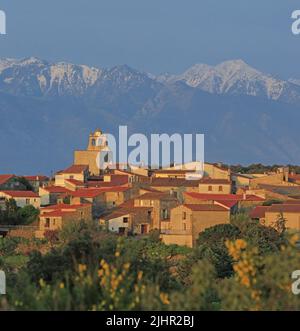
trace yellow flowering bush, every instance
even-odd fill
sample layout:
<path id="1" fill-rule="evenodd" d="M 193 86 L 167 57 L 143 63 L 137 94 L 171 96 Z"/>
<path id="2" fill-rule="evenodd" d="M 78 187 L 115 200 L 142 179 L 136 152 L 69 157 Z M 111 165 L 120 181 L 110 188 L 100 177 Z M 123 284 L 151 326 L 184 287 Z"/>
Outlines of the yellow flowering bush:
<path id="1" fill-rule="evenodd" d="M 232 242 L 228 241 L 225 243 L 230 255 L 234 261 L 233 269 L 235 273 L 233 278 L 223 280 L 219 285 L 219 292 L 222 305 L 222 309 L 229 310 L 296 310 L 300 308 L 300 297 L 293 294 L 291 288 L 292 283 L 291 274 L 293 271 L 299 269 L 300 254 L 299 250 L 296 246 L 296 242 L 299 240 L 299 236 L 292 236 L 287 245 L 283 245 L 279 253 L 261 256 L 257 248 L 251 246 L 245 241 L 240 239 Z"/>
<path id="2" fill-rule="evenodd" d="M 32 299 L 25 302 L 21 300 L 17 300 L 11 303 L 12 308 L 18 310 L 34 309 L 45 310 L 80 310 L 103 311 L 132 310 L 142 310 L 147 304 L 147 297 L 149 296 L 150 286 L 148 289 L 144 282 L 142 270 L 137 273 L 131 271 L 130 263 L 119 263 L 118 259 L 121 255 L 120 251 L 116 251 L 116 264 L 109 263 L 102 259 L 99 264 L 99 267 L 94 270 L 89 270 L 87 265 L 83 264 L 78 264 L 76 274 L 71 278 L 67 278 L 66 282 L 58 282 L 54 284 L 48 284 L 41 278 L 39 282 L 39 289 L 33 290 L 32 295 Z M 162 309 L 170 303 L 167 293 L 160 292 L 159 287 L 151 288 L 153 296 L 157 298 L 155 305 L 158 309 Z"/>

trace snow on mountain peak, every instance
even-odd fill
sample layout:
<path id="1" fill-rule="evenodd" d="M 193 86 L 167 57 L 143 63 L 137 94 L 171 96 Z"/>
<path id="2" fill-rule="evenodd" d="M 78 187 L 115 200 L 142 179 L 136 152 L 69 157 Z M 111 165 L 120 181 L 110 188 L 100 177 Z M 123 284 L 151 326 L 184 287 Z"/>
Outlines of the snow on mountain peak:
<path id="1" fill-rule="evenodd" d="M 275 78 L 270 75 L 263 73 L 247 64 L 243 60 L 239 59 L 237 60 L 231 60 L 223 62 L 215 66 L 212 66 L 204 64 L 196 64 L 190 68 L 181 75 L 171 77 L 167 79 L 168 82 L 183 81 L 188 85 L 211 93 L 222 94 L 240 94 L 254 96 L 265 96 L 270 99 L 277 100 L 283 94 L 288 83 L 284 81 Z"/>
<path id="2" fill-rule="evenodd" d="M 50 63 L 35 57 L 30 57 L 18 60 L 9 58 L 0 60 L 0 90 L 10 93 L 32 96 L 54 95 L 71 96 L 80 96 L 90 92 L 94 95 L 100 93 L 102 88 L 106 91 L 129 91 L 136 88 L 151 88 L 155 89 L 162 84 L 171 84 L 177 82 L 211 93 L 216 94 L 245 95 L 263 97 L 273 100 L 284 100 L 288 102 L 300 102 L 300 90 L 299 81 L 284 81 L 262 72 L 252 67 L 240 59 L 225 61 L 215 66 L 198 63 L 179 75 L 164 74 L 156 76 L 136 70 L 126 65 L 121 65 L 108 69 L 104 69 L 82 65 L 77 65 L 64 62 Z"/>

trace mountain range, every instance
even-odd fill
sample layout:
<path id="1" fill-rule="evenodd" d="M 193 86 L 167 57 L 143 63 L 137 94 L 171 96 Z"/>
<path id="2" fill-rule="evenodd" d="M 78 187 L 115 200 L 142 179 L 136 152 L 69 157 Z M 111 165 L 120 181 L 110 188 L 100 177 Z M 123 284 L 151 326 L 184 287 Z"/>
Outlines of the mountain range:
<path id="1" fill-rule="evenodd" d="M 139 71 L 124 65 L 107 68 L 98 68 L 61 62 L 52 63 L 34 57 L 19 60 L 13 59 L 0 59 L 0 140 L 1 144 L 0 165 L 0 173 L 13 173 L 32 174 L 38 172 L 49 173 L 68 166 L 72 161 L 72 150 L 86 148 L 88 134 L 98 126 L 106 132 L 117 133 L 118 125 L 128 125 L 129 132 L 156 133 L 205 133 L 206 160 L 230 163 L 259 163 L 300 164 L 300 135 L 298 125 L 300 118 L 300 80 L 296 78 L 285 80 L 256 70 L 241 60 L 227 61 L 215 66 L 198 63 L 180 75 L 167 74 L 155 75 Z"/>

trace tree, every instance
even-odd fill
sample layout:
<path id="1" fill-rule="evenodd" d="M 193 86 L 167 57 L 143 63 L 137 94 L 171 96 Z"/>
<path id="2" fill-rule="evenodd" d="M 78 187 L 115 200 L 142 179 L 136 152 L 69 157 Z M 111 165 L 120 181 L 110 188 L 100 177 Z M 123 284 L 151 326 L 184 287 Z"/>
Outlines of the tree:
<path id="1" fill-rule="evenodd" d="M 24 177 L 16 177 L 15 180 L 16 181 L 24 185 L 25 189 L 29 191 L 34 191 L 34 189 L 27 179 Z"/>
<path id="2" fill-rule="evenodd" d="M 233 225 L 229 224 L 222 224 L 207 229 L 199 235 L 197 242 L 197 246 L 195 252 L 196 257 L 199 259 L 207 259 L 215 267 L 218 277 L 229 277 L 233 272 L 232 265 L 232 261 L 226 249 L 225 244 L 226 240 L 233 240 L 239 238 L 241 235 L 239 228 Z"/>
<path id="3" fill-rule="evenodd" d="M 278 252 L 262 256 L 257 248 L 250 245 L 244 240 L 239 240 L 227 243 L 227 247 L 231 256 L 234 261 L 234 276 L 229 279 L 225 279 L 218 284 L 218 293 L 221 300 L 221 309 L 227 310 L 300 310 L 300 297 L 293 294 L 291 287 L 293 282 L 291 275 L 295 269 L 299 261 L 299 251 L 295 245 L 298 239 L 298 235 L 289 239 L 288 243 L 281 248 Z"/>
<path id="4" fill-rule="evenodd" d="M 185 291 L 172 293 L 170 297 L 170 310 L 191 310 L 193 311 L 214 310 L 218 301 L 218 298 L 215 285 L 216 283 L 216 272 L 214 266 L 210 262 L 206 260 L 202 260 L 197 263 L 192 269 L 191 276 L 191 284 Z"/>
<path id="5" fill-rule="evenodd" d="M 5 206 L 4 210 L 0 210 L 0 224 L 9 224 L 14 225 L 18 223 L 18 208 L 15 200 L 13 199 L 6 199 L 5 202 Z"/>
<path id="6" fill-rule="evenodd" d="M 18 218 L 21 224 L 27 225 L 37 221 L 39 213 L 39 210 L 35 208 L 35 207 L 31 205 L 28 205 L 18 209 L 17 216 L 18 214 Z"/>
<path id="7" fill-rule="evenodd" d="M 281 245 L 286 243 L 285 239 L 282 237 L 281 233 L 276 230 L 275 228 L 271 227 L 264 226 L 259 224 L 252 224 L 246 228 L 242 233 L 242 238 L 248 242 L 251 246 L 259 248 L 258 249 L 261 255 L 277 252 L 280 250 Z"/>

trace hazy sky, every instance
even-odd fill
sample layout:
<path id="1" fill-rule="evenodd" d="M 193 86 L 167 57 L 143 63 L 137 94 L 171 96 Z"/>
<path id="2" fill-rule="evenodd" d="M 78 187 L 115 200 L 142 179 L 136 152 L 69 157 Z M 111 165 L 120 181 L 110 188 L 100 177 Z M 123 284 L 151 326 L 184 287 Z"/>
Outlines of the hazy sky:
<path id="1" fill-rule="evenodd" d="M 0 0 L 0 9 L 5 10 L 7 17 L 7 36 L 0 36 L 0 57 L 21 57 L 36 56 L 52 61 L 61 60 L 92 65 L 110 67 L 117 64 L 127 64 L 136 68 L 154 73 L 167 72 L 179 73 L 195 63 L 215 64 L 224 60 L 240 58 L 260 69 L 286 77 L 300 77 L 300 36 L 294 36 L 291 32 L 291 14 L 293 10 L 300 9 L 300 1 L 294 0 L 41 0 Z"/>

